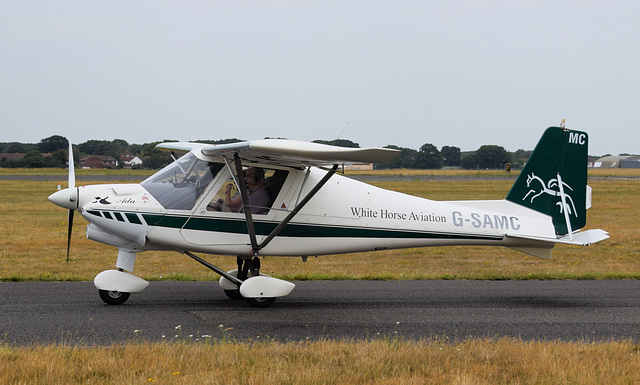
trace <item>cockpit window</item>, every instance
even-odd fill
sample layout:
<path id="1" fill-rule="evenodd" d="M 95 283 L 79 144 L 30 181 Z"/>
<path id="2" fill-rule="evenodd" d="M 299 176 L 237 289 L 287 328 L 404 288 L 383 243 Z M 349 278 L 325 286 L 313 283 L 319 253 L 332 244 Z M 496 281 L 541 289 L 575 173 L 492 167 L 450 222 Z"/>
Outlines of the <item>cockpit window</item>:
<path id="1" fill-rule="evenodd" d="M 264 214 L 268 213 L 281 189 L 288 175 L 288 171 L 267 169 L 256 167 L 248 167 L 243 173 L 248 192 L 249 198 L 248 206 L 253 214 Z M 207 211 L 238 212 L 244 212 L 241 195 L 231 176 L 228 179 L 218 191 L 207 206 Z"/>
<path id="2" fill-rule="evenodd" d="M 155 174 L 145 180 L 140 184 L 166 209 L 191 210 L 198 199 L 206 189 L 224 165 L 220 163 L 207 162 L 199 159 L 192 153 L 188 153 Z"/>

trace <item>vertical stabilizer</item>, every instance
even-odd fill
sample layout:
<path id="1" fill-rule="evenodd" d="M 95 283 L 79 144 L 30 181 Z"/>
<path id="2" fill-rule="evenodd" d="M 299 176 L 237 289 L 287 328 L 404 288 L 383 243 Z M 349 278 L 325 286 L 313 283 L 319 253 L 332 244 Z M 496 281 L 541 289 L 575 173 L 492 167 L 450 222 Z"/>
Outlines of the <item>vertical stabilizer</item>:
<path id="1" fill-rule="evenodd" d="M 513 202 L 551 216 L 557 234 L 563 235 L 584 227 L 586 222 L 588 133 L 557 127 L 550 127 L 545 131 L 508 195 L 506 199 Z"/>

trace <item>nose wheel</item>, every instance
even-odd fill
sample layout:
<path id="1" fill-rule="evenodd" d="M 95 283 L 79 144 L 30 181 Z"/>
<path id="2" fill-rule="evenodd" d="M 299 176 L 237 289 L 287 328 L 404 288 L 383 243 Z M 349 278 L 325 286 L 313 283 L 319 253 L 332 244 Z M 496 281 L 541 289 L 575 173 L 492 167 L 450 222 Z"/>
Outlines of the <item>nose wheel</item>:
<path id="1" fill-rule="evenodd" d="M 131 293 L 136 293 L 142 291 L 148 286 L 149 282 L 143 279 L 121 270 L 107 270 L 98 274 L 94 280 L 94 284 L 98 290 L 100 298 L 107 304 L 112 305 L 119 305 L 127 301 Z"/>

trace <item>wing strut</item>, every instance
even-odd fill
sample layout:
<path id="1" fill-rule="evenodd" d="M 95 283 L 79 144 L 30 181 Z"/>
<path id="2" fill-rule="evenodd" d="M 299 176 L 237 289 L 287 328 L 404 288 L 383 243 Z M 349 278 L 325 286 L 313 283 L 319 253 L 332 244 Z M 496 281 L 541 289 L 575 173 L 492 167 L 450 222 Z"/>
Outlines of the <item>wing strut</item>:
<path id="1" fill-rule="evenodd" d="M 236 154 L 235 152 L 234 157 L 236 176 L 236 183 L 238 186 L 241 194 L 243 210 L 245 215 L 253 253 L 256 255 L 260 248 L 257 243 L 256 234 L 251 211 L 249 204 L 248 193 L 245 182 L 244 178 L 240 174 L 242 171 L 242 167 L 241 160 L 237 152 Z"/>

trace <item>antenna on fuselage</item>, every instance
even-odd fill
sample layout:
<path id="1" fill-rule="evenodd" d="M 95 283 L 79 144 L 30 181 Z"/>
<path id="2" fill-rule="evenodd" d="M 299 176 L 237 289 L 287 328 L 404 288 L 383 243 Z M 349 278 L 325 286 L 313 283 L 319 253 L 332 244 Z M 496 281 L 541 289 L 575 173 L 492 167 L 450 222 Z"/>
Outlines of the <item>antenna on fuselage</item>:
<path id="1" fill-rule="evenodd" d="M 341 139 L 340 138 L 345 131 L 350 122 L 347 122 L 343 129 L 335 140 Z"/>

